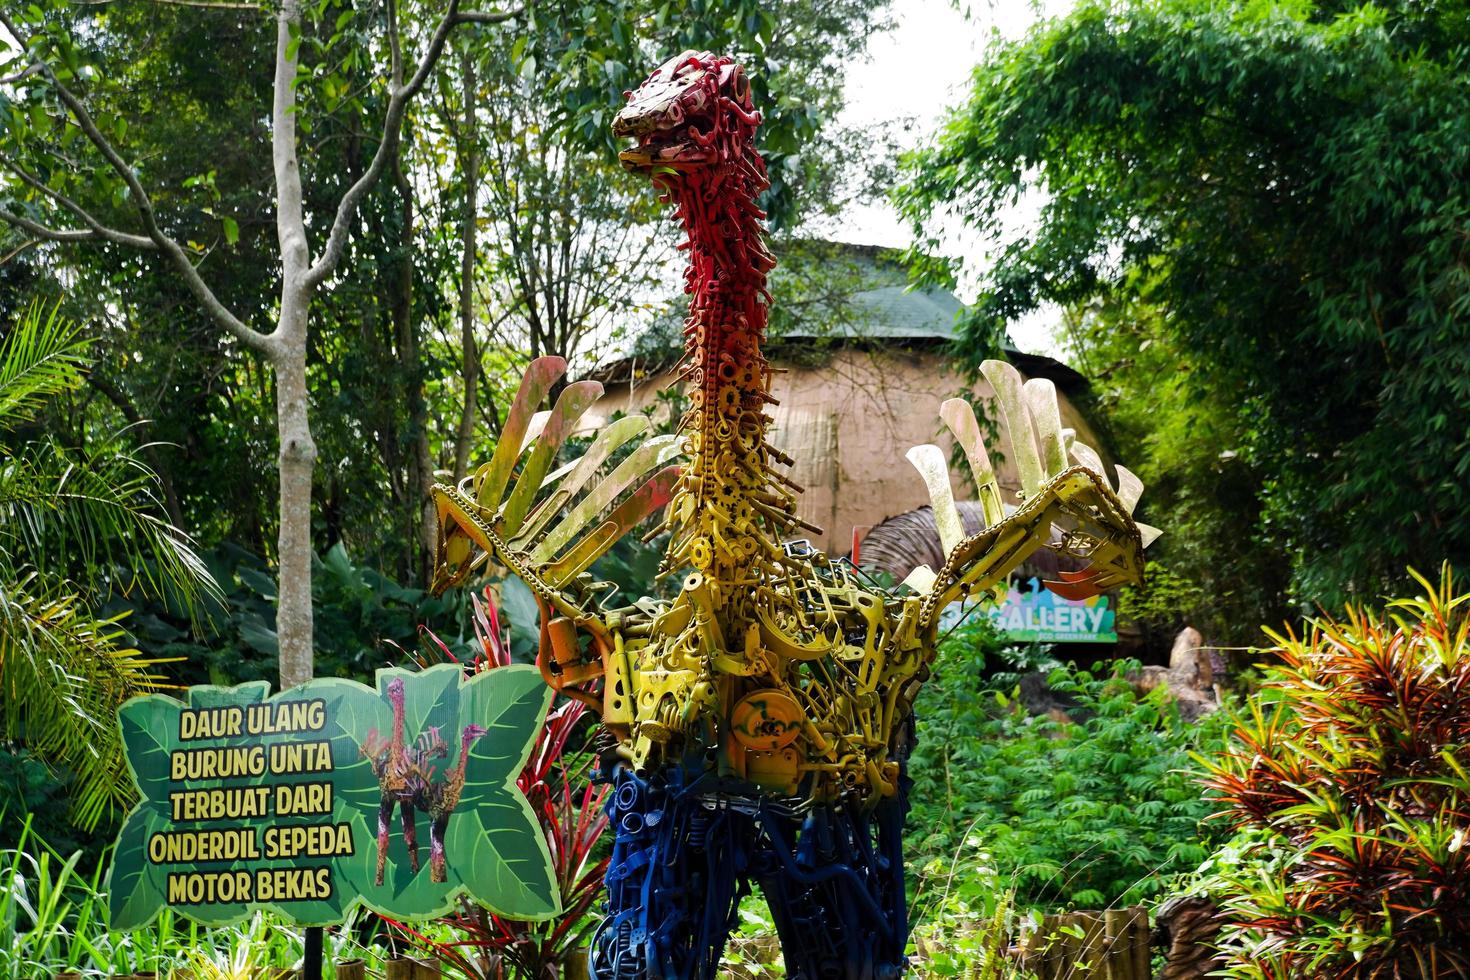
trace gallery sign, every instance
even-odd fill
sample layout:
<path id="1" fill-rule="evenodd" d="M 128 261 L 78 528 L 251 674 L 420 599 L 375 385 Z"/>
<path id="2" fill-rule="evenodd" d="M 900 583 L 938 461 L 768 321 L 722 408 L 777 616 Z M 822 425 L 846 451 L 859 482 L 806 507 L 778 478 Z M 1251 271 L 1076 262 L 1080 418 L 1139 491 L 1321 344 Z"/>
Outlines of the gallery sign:
<path id="1" fill-rule="evenodd" d="M 1065 599 L 1045 589 L 1035 577 L 1024 582 L 1010 581 L 1003 604 L 989 606 L 986 611 L 997 628 L 1007 639 L 1022 642 L 1117 643 L 1115 612 L 1111 607 L 1107 595 L 1093 596 L 1083 600 Z"/>
<path id="2" fill-rule="evenodd" d="M 303 926 L 340 923 L 356 901 L 399 919 L 443 915 L 463 892 L 502 915 L 520 919 L 543 919 L 559 912 L 559 893 L 543 832 L 516 784 L 553 694 L 532 665 L 505 666 L 467 677 L 457 665 L 441 665 L 422 671 L 380 670 L 376 689 L 345 679 L 319 679 L 270 697 L 265 681 L 233 687 L 192 687 L 183 702 L 159 694 L 131 699 L 118 712 L 129 767 L 141 797 L 120 831 L 108 885 L 111 925 L 122 930 L 140 927 L 166 906 L 205 924 L 223 924 L 266 907 Z"/>

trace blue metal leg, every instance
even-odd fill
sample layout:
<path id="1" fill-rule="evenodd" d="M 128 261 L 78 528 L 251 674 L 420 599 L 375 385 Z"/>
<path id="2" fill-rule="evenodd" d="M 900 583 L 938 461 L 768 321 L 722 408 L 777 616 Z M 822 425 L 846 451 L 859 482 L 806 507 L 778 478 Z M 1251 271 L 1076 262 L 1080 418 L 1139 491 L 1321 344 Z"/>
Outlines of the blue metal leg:
<path id="1" fill-rule="evenodd" d="M 753 867 L 780 934 L 787 977 L 791 980 L 889 980 L 903 974 L 907 929 L 901 841 L 903 820 L 907 807 L 907 779 L 903 779 L 897 797 L 882 802 L 871 812 L 841 805 L 814 809 L 801 822 L 763 810 L 760 816 L 763 848 Z"/>
<path id="2" fill-rule="evenodd" d="M 749 891 L 745 880 L 753 836 L 750 816 L 726 809 L 712 809 L 682 786 L 678 773 L 646 781 L 625 770 L 619 770 L 607 809 L 616 836 L 607 877 L 607 916 L 595 936 L 589 959 L 590 974 L 598 980 L 702 980 L 715 977 L 728 936 L 735 923 L 738 901 Z"/>
<path id="3" fill-rule="evenodd" d="M 717 975 L 719 961 L 750 880 L 758 881 L 776 922 L 789 980 L 893 980 L 903 974 L 907 928 L 901 843 L 909 780 L 902 777 L 898 794 L 870 811 L 854 805 L 819 806 L 798 817 L 786 809 L 742 797 L 717 806 L 683 785 L 679 772 L 646 780 L 619 769 L 607 807 L 616 838 L 607 875 L 607 914 L 592 943 L 589 974 L 597 980 L 709 980 Z"/>

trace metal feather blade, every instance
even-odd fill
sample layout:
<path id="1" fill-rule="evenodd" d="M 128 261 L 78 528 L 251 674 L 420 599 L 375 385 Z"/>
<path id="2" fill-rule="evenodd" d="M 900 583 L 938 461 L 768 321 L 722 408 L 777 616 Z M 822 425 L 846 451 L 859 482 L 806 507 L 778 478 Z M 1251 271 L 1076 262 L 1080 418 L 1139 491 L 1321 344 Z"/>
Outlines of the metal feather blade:
<path id="1" fill-rule="evenodd" d="M 937 577 L 933 570 L 927 565 L 919 565 L 910 571 L 901 584 L 910 588 L 920 594 L 928 593 L 936 585 Z"/>
<path id="2" fill-rule="evenodd" d="M 981 366 L 981 373 L 991 385 L 994 391 L 1001 424 L 1008 438 L 1021 482 L 1023 494 L 1028 497 L 1037 493 L 1044 481 L 1041 458 L 1036 444 L 1034 427 L 1023 391 L 1023 383 L 1020 373 L 1010 364 L 994 360 L 985 360 Z"/>
<path id="3" fill-rule="evenodd" d="M 566 372 L 566 361 L 559 357 L 543 357 L 535 360 L 528 366 L 502 427 L 500 437 L 491 461 L 476 472 L 474 497 L 481 507 L 493 511 L 499 504 L 515 464 L 523 449 L 523 441 L 538 406 L 552 386 Z"/>
<path id="4" fill-rule="evenodd" d="M 579 502 L 557 523 L 550 529 L 529 554 L 533 562 L 548 563 L 589 524 L 617 500 L 620 495 L 645 475 L 677 456 L 680 451 L 680 439 L 673 434 L 648 439 L 618 465 L 609 476 L 591 488 Z"/>
<path id="5" fill-rule="evenodd" d="M 1004 518 L 1004 511 L 999 484 L 979 427 L 978 420 L 970 403 L 961 397 L 944 401 L 941 406 L 940 415 L 965 454 L 973 476 L 986 524 L 991 526 Z"/>
<path id="6" fill-rule="evenodd" d="M 1046 478 L 1054 477 L 1068 467 L 1058 402 L 1054 382 L 1045 378 L 1033 378 L 1024 383 L 1023 390 L 1032 422 L 1039 441 L 1043 470 Z"/>
<path id="7" fill-rule="evenodd" d="M 567 386 L 561 393 L 546 422 L 544 430 L 536 441 L 512 492 L 500 514 L 502 533 L 508 537 L 516 534 L 553 462 L 556 454 L 565 440 L 571 433 L 576 422 L 602 394 L 602 385 L 594 381 L 579 381 Z"/>
<path id="8" fill-rule="evenodd" d="M 1116 494 L 1130 516 L 1134 511 L 1144 489 L 1144 485 L 1138 477 L 1122 465 L 1117 465 L 1116 469 L 1118 481 Z"/>
<path id="9" fill-rule="evenodd" d="M 631 415 L 614 421 L 600 430 L 592 443 L 581 457 L 563 467 L 543 481 L 542 488 L 546 489 L 554 483 L 553 478 L 559 473 L 564 477 L 535 508 L 520 531 L 508 543 L 519 550 L 529 543 L 546 525 L 549 521 L 572 501 L 610 456 L 628 442 L 649 429 L 652 423 L 645 415 Z"/>
<path id="10" fill-rule="evenodd" d="M 929 494 L 944 553 L 948 555 L 965 536 L 961 519 L 953 498 L 947 463 L 943 451 L 930 443 L 910 448 L 906 456 L 925 482 Z"/>
<path id="11" fill-rule="evenodd" d="M 1107 485 L 1107 480 L 1104 465 L 1099 454 L 1088 445 L 1079 441 L 1074 441 L 1070 449 L 1071 456 L 1078 464 L 1085 467 L 1093 472 Z"/>
<path id="12" fill-rule="evenodd" d="M 670 466 L 662 470 L 641 486 L 600 523 L 592 533 L 585 536 L 573 547 L 545 569 L 546 580 L 555 587 L 560 587 L 585 570 L 627 533 L 669 501 L 680 471 L 678 466 Z"/>

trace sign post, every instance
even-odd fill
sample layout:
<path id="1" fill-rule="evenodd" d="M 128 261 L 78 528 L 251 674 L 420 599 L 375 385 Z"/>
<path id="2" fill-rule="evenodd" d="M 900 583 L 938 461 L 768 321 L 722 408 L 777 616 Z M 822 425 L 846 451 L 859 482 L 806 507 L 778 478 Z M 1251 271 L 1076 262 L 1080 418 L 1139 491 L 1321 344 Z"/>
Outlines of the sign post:
<path id="1" fill-rule="evenodd" d="M 1082 600 L 1065 599 L 1043 588 L 1034 576 L 1028 582 L 1009 582 L 1004 602 L 985 609 L 996 627 L 1008 640 L 1019 642 L 1117 643 L 1115 611 L 1111 608 L 1107 594 L 1093 596 Z"/>
<path id="2" fill-rule="evenodd" d="M 441 665 L 421 671 L 379 670 L 376 689 L 345 679 L 318 679 L 269 697 L 267 683 L 190 688 L 184 702 L 158 694 L 132 699 L 118 711 L 127 760 L 142 799 L 124 821 L 107 884 L 112 927 L 136 930 L 166 906 L 206 925 L 229 923 L 264 908 L 307 928 L 341 923 L 356 902 L 403 921 L 441 916 L 464 893 L 503 916 L 536 920 L 559 912 L 559 892 L 547 846 L 531 807 L 515 785 L 553 695 L 533 666 L 513 664 L 467 677 L 457 665 Z M 305 975 L 321 975 L 321 932 L 306 933 Z"/>

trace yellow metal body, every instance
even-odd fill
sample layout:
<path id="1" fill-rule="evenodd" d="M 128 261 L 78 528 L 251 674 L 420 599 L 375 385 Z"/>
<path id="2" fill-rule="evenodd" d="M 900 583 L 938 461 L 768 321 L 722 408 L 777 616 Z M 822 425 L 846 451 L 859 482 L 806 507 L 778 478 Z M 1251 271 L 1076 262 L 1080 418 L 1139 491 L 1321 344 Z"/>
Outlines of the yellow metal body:
<path id="1" fill-rule="evenodd" d="M 463 580 L 489 555 L 531 586 L 541 607 L 541 668 L 549 684 L 596 707 L 633 768 L 643 774 L 666 765 L 700 766 L 773 795 L 826 801 L 851 794 L 872 800 L 895 792 L 913 700 L 928 674 L 940 610 L 956 599 L 984 596 L 1026 557 L 1042 546 L 1064 551 L 1091 567 L 1053 586 L 1072 595 L 1138 579 L 1144 534 L 1129 516 L 1131 506 L 1091 467 L 1077 463 L 1054 473 L 1040 466 L 1037 486 L 1012 503 L 983 471 L 975 474 L 983 493 L 993 494 L 1005 516 L 981 532 L 953 541 L 942 568 L 916 572 L 905 586 L 889 591 L 866 583 L 847 562 L 777 541 L 764 516 L 737 525 L 722 512 L 691 504 L 690 470 L 739 502 L 741 490 L 728 490 L 720 467 L 649 472 L 674 457 L 675 444 L 657 443 L 631 467 L 602 465 L 575 489 L 576 464 L 552 472 L 553 452 L 537 463 L 536 440 L 528 440 L 518 479 L 496 487 L 495 460 L 458 487 L 436 487 L 440 532 L 438 588 Z M 610 590 L 585 570 L 591 561 L 662 506 L 675 535 L 664 573 L 682 575 L 682 588 L 673 601 L 647 599 L 625 608 L 605 608 L 600 599 Z M 528 410 L 561 368 L 553 360 L 534 364 L 522 393 Z M 538 486 L 523 514 L 480 493 L 497 495 L 529 479 Z M 1003 400 L 997 407 L 1012 437 L 1040 442 L 1029 409 L 1012 421 Z M 951 404 L 967 421 L 953 427 L 963 446 L 972 416 Z M 606 460 L 606 429 L 588 452 Z M 1088 448 L 1071 446 L 1073 458 L 1090 459 Z M 559 530 L 557 550 L 538 548 Z M 524 525 L 544 517 L 536 533 L 524 535 Z M 935 509 L 954 506 L 940 494 Z M 536 420 L 544 440 L 551 424 Z"/>
<path id="2" fill-rule="evenodd" d="M 458 486 L 434 487 L 440 527 L 435 589 L 463 581 L 493 558 L 533 588 L 542 612 L 540 667 L 549 684 L 598 708 L 627 764 L 643 775 L 670 765 L 786 798 L 878 800 L 897 791 L 912 705 L 934 654 L 938 615 L 950 601 L 983 596 L 1038 547 L 1063 551 L 1085 568 L 1050 586 L 1064 595 L 1083 595 L 1142 577 L 1143 547 L 1157 533 L 1130 518 L 1142 485 L 1121 466 L 1112 487 L 1096 454 L 1062 429 L 1051 383 L 1025 380 L 1008 364 L 988 361 L 983 369 L 997 395 L 993 409 L 1022 477 L 1019 495 L 999 488 L 974 412 L 963 400 L 945 403 L 940 414 L 968 460 L 989 526 L 969 537 L 961 529 L 943 451 L 917 446 L 908 456 L 929 488 L 947 560 L 939 570 L 921 569 L 894 591 L 863 581 L 852 566 L 792 542 L 807 526 L 794 515 L 799 488 L 782 472 L 792 462 L 767 442 L 770 369 L 762 356 L 769 258 L 755 201 L 765 179 L 752 139 L 757 116 L 737 65 L 716 58 L 680 56 L 658 70 L 619 115 L 614 131 L 640 140 L 623 160 L 658 183 L 688 232 L 690 306 L 683 376 L 691 405 L 676 436 L 647 437 L 647 419 L 625 418 L 602 429 L 581 459 L 554 469 L 561 446 L 602 389 L 594 381 L 567 384 L 549 411 L 535 411 L 566 369 L 559 358 L 542 358 L 530 366 L 490 461 Z M 589 568 L 616 540 L 659 511 L 670 538 L 661 573 L 682 583 L 676 598 L 609 609 Z"/>

